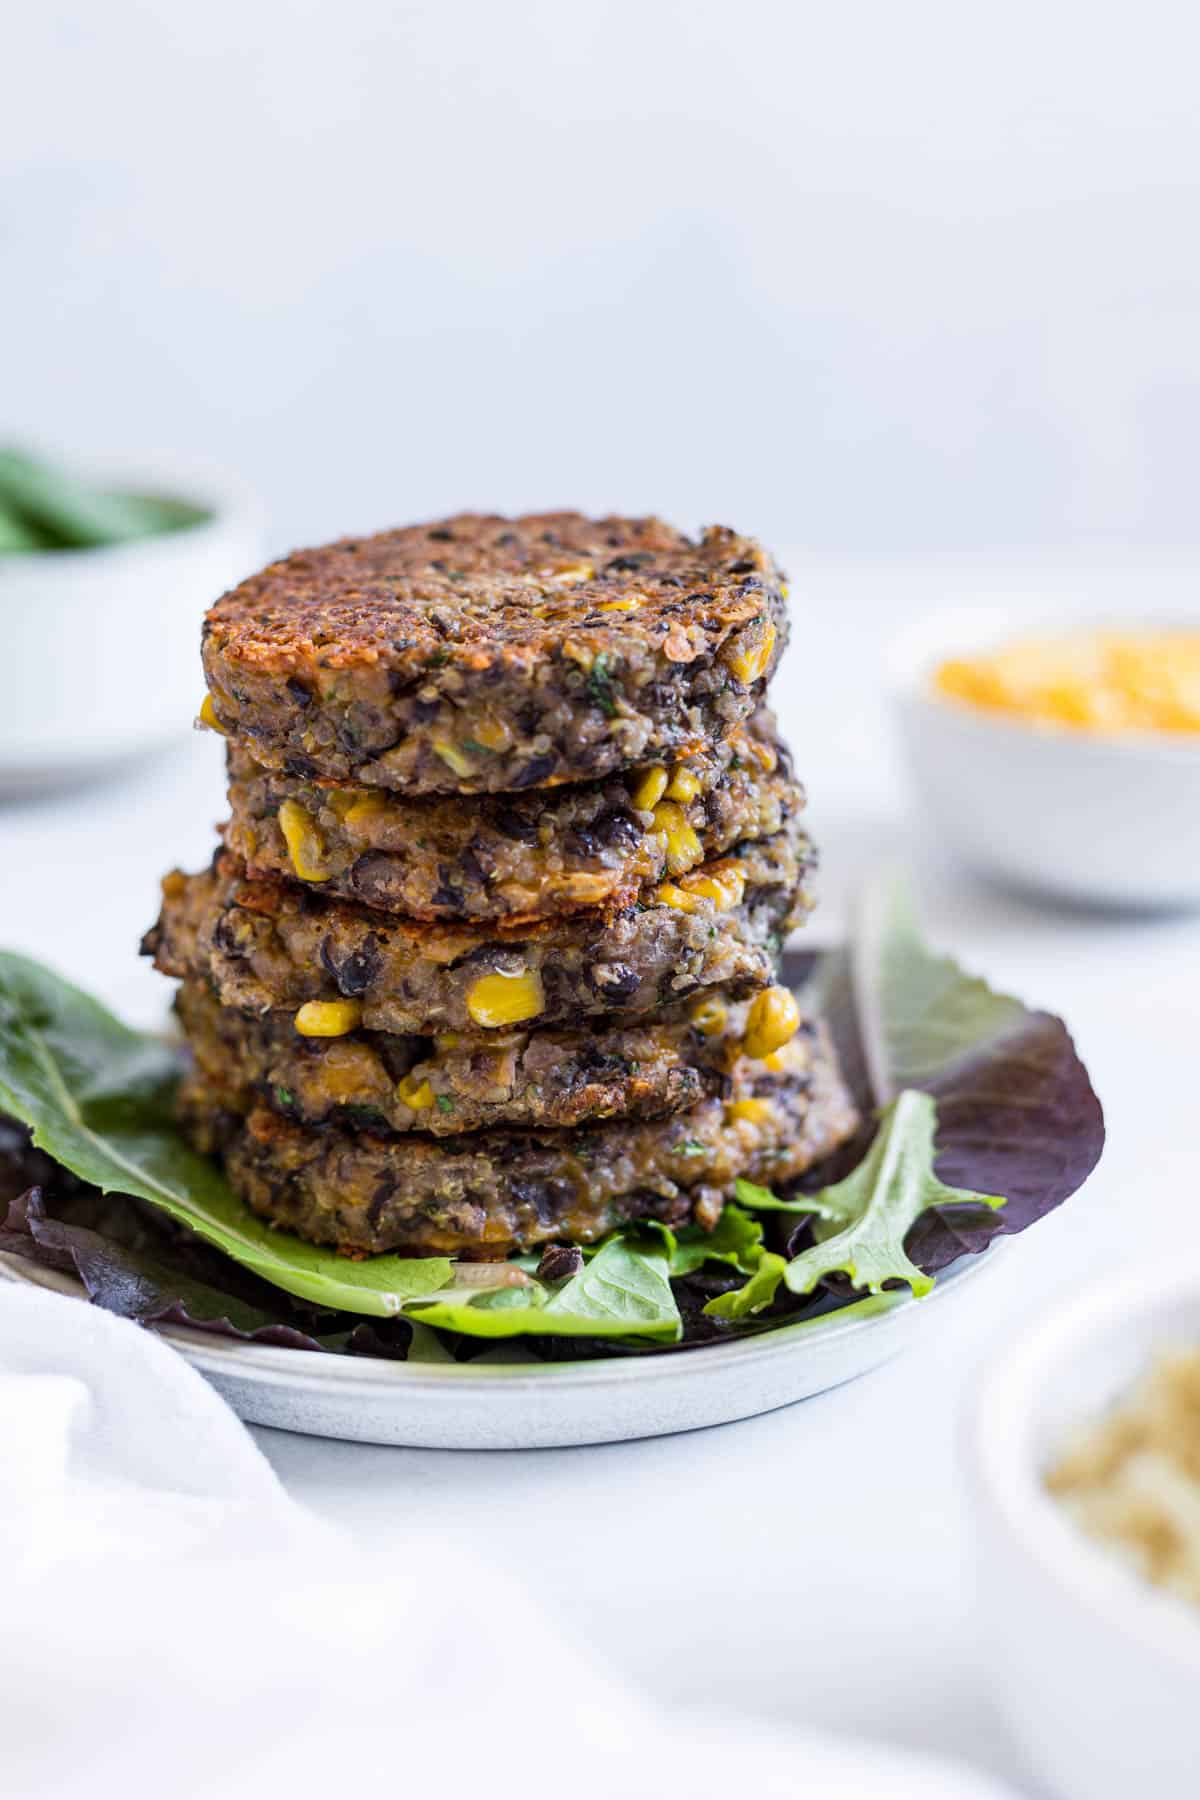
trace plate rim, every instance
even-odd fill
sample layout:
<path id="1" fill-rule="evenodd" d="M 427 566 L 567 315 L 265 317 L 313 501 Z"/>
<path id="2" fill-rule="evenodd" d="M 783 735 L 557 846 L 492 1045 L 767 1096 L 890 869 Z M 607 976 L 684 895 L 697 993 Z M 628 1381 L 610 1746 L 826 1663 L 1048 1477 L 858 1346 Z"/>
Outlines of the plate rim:
<path id="1" fill-rule="evenodd" d="M 171 1324 L 150 1327 L 161 1337 L 177 1346 L 200 1371 L 278 1386 L 341 1392 L 362 1382 L 379 1394 L 457 1392 L 562 1388 L 581 1390 L 633 1382 L 642 1387 L 657 1379 L 676 1381 L 690 1367 L 726 1370 L 734 1363 L 746 1368 L 798 1348 L 818 1326 L 822 1345 L 867 1333 L 923 1310 L 940 1297 L 960 1292 L 1011 1247 L 1002 1237 L 976 1253 L 964 1255 L 938 1274 L 933 1288 L 923 1298 L 897 1293 L 896 1302 L 868 1316 L 841 1318 L 836 1311 L 816 1319 L 796 1320 L 770 1331 L 706 1347 L 682 1366 L 679 1358 L 669 1355 L 640 1358 L 604 1357 L 545 1363 L 408 1362 L 397 1359 L 342 1356 L 336 1353 L 303 1351 L 277 1345 L 222 1339 L 202 1330 Z M 90 1304 L 81 1280 L 67 1272 L 37 1265 L 10 1252 L 0 1252 L 0 1279 L 33 1286 Z"/>

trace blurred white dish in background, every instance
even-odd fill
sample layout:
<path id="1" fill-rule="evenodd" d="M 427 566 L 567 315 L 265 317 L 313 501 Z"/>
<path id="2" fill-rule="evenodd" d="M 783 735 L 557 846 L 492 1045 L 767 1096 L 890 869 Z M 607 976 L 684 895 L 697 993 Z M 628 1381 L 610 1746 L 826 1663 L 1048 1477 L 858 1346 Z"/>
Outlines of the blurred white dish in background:
<path id="1" fill-rule="evenodd" d="M 996 647 L 1013 639 L 1098 623 L 1074 618 L 1031 627 L 1026 617 L 978 608 L 944 614 L 924 622 L 895 646 L 892 655 L 892 711 L 908 764 L 919 820 L 977 871 L 1005 883 L 1085 904 L 1155 910 L 1200 905 L 1200 741 L 1149 733 L 1108 738 L 1080 730 L 1024 723 L 950 699 L 933 688 L 933 673 L 942 660 Z"/>
<path id="2" fill-rule="evenodd" d="M 203 694 L 199 647 L 201 614 L 224 590 L 253 570 L 263 559 L 263 524 L 258 502 L 229 480 L 158 459 L 144 466 L 92 470 L 99 486 L 186 500 L 209 515 L 198 523 L 112 547 L 30 552 L 0 556 L 0 607 L 5 647 L 0 660 L 0 797 L 101 777 L 127 760 L 162 747 L 191 727 Z"/>
<path id="3" fill-rule="evenodd" d="M 1181 1266 L 1177 1258 L 1087 1294 L 1012 1347 L 1005 1347 L 979 1397 L 972 1433 L 982 1626 L 991 1638 L 990 1667 L 997 1694 L 1040 1779 L 1068 1800 L 1123 1800 L 1143 1790 L 1158 1800 L 1193 1800 L 1200 1789 L 1200 1611 L 1139 1577 L 1109 1548 L 1087 1537 L 1042 1481 L 1079 1426 L 1098 1420 L 1137 1383 L 1160 1351 L 1200 1344 L 1200 1259 Z"/>

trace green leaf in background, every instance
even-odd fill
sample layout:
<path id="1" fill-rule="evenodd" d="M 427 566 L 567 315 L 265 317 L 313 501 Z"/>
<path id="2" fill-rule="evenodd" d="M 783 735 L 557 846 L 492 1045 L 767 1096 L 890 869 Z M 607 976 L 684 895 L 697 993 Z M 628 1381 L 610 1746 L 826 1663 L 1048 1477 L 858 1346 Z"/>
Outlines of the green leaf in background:
<path id="1" fill-rule="evenodd" d="M 670 1284 L 668 1251 L 644 1233 L 617 1234 L 607 1240 L 576 1275 L 554 1288 L 535 1280 L 483 1290 L 455 1285 L 425 1299 L 414 1300 L 406 1308 L 406 1316 L 421 1323 L 480 1337 L 503 1338 L 530 1334 L 581 1337 L 643 1337 L 672 1343 L 682 1336 L 682 1322 Z"/>
<path id="2" fill-rule="evenodd" d="M 0 449 L 0 550 L 96 548 L 120 544 L 197 524 L 207 516 L 202 510 L 174 499 L 157 496 L 106 492 L 79 480 L 60 467 L 12 448 Z"/>
<path id="3" fill-rule="evenodd" d="M 30 553 L 54 547 L 53 541 L 8 507 L 0 503 L 0 553 Z"/>
<path id="4" fill-rule="evenodd" d="M 31 1127 L 35 1145 L 100 1192 L 132 1195 L 149 1202 L 248 1269 L 287 1292 L 327 1308 L 377 1316 L 394 1316 L 411 1299 L 445 1286 L 453 1271 L 449 1259 L 381 1256 L 358 1263 L 270 1228 L 236 1197 L 215 1164 L 191 1151 L 180 1138 L 171 1116 L 171 1098 L 177 1073 L 176 1058 L 164 1042 L 126 1027 L 97 1002 L 35 962 L 0 951 L 0 1108 Z"/>
<path id="5" fill-rule="evenodd" d="M 878 1294 L 889 1280 L 904 1282 L 918 1298 L 932 1288 L 934 1279 L 911 1262 L 905 1250 L 905 1236 L 927 1209 L 948 1206 L 997 1208 L 1005 1204 L 1002 1197 L 947 1186 L 933 1171 L 936 1107 L 932 1097 L 915 1090 L 905 1090 L 883 1111 L 878 1132 L 862 1162 L 844 1180 L 820 1193 L 824 1214 L 814 1226 L 815 1242 L 788 1263 L 784 1279 L 791 1292 L 808 1295 L 827 1275 L 845 1274 L 856 1288 Z"/>
<path id="6" fill-rule="evenodd" d="M 860 906 L 852 951 L 855 996 L 868 1068 L 878 1104 L 884 1104 L 905 1088 L 924 1088 L 945 1077 L 963 1059 L 977 1060 L 1027 1024 L 1032 1015 L 1019 999 L 995 992 L 983 979 L 966 974 L 952 958 L 931 952 L 918 931 L 910 890 L 895 880 L 881 882 L 868 889 Z"/>

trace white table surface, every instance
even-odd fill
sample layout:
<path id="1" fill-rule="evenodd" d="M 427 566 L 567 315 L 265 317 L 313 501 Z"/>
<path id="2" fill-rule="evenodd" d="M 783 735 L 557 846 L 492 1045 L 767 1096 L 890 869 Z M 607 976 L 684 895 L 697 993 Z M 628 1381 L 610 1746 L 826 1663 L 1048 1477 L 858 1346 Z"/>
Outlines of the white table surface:
<path id="1" fill-rule="evenodd" d="M 960 601 L 1010 599 L 1015 613 L 1079 605 L 1138 614 L 1191 598 L 1200 569 L 1170 561 L 1092 567 L 1072 562 L 820 563 L 792 557 L 797 629 L 774 699 L 808 788 L 826 874 L 813 939 L 837 936 L 855 883 L 880 858 L 902 859 L 914 873 L 929 936 L 995 982 L 1066 1015 L 1107 1108 L 1110 1141 L 1101 1169 L 1082 1193 L 1026 1237 L 915 1350 L 858 1383 L 754 1421 L 674 1438 L 562 1452 L 463 1454 L 350 1446 L 260 1430 L 255 1434 L 289 1488 L 363 1541 L 396 1544 L 413 1520 L 430 1518 L 516 1567 L 601 1659 L 659 1700 L 743 1709 L 955 1752 L 1022 1783 L 1019 1761 L 989 1703 L 989 1674 L 972 1604 L 970 1508 L 961 1463 L 962 1422 L 979 1369 L 1000 1356 L 1023 1321 L 1090 1279 L 1193 1233 L 1200 1178 L 1194 1068 L 1200 921 L 1179 918 L 1134 920 L 1049 909 L 976 885 L 910 822 L 885 723 L 883 645 L 909 617 Z M 206 860 L 222 805 L 221 747 L 204 733 L 116 784 L 1 809 L 0 942 L 45 958 L 141 1024 L 162 1020 L 166 986 L 136 954 L 138 936 L 154 915 L 160 873 Z"/>

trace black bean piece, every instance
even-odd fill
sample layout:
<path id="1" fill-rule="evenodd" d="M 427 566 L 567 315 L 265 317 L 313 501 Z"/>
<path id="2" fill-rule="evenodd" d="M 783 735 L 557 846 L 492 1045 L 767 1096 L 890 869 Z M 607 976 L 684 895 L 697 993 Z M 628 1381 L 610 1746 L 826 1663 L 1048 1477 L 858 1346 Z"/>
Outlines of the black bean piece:
<path id="1" fill-rule="evenodd" d="M 469 882 L 480 888 L 486 888 L 491 878 L 489 869 L 485 867 L 480 852 L 483 848 L 481 844 L 479 852 L 473 845 L 469 845 L 459 854 L 459 866 Z"/>
<path id="2" fill-rule="evenodd" d="M 377 1229 L 383 1211 L 397 1190 L 398 1183 L 395 1177 L 388 1176 L 381 1180 L 373 1195 L 367 1211 L 368 1222 L 372 1229 Z"/>
<path id="3" fill-rule="evenodd" d="M 572 1198 L 571 1183 L 564 1178 L 518 1178 L 511 1179 L 509 1191 L 517 1206 L 533 1210 L 540 1222 L 549 1223 L 560 1217 L 569 1208 Z"/>
<path id="4" fill-rule="evenodd" d="M 631 998 L 641 984 L 638 972 L 623 963 L 595 964 L 588 973 L 593 990 L 610 1002 L 619 1002 Z"/>
<path id="5" fill-rule="evenodd" d="M 368 851 L 358 857 L 349 872 L 349 882 L 354 892 L 369 904 L 384 905 L 391 899 L 396 871 L 395 857 L 384 852 Z"/>
<path id="6" fill-rule="evenodd" d="M 595 860 L 601 846 L 591 827 L 580 826 L 566 833 L 563 840 L 563 848 L 568 857 L 590 862 Z"/>
<path id="7" fill-rule="evenodd" d="M 516 776 L 513 783 L 514 788 L 522 789 L 544 783 L 557 767 L 558 757 L 556 753 L 546 753 L 532 758 Z"/>
<path id="8" fill-rule="evenodd" d="M 285 684 L 286 690 L 299 707 L 306 708 L 312 703 L 313 695 L 307 685 L 295 677 L 289 677 Z"/>
<path id="9" fill-rule="evenodd" d="M 532 845 L 538 841 L 539 833 L 537 822 L 509 807 L 500 807 L 492 814 L 491 823 L 504 836 L 514 841 Z"/>
<path id="10" fill-rule="evenodd" d="M 634 848 L 642 838 L 642 828 L 632 812 L 622 807 L 613 807 L 606 810 L 597 817 L 591 828 L 599 842 L 606 848 L 613 850 L 628 850 Z"/>
<path id="11" fill-rule="evenodd" d="M 431 897 L 431 904 L 436 907 L 456 914 L 462 911 L 464 900 L 463 891 L 454 885 L 450 879 L 450 872 L 447 864 L 439 864 L 437 868 L 438 883 Z"/>
<path id="12" fill-rule="evenodd" d="M 584 1266 L 584 1255 L 577 1246 L 551 1245 L 545 1247 L 535 1277 L 542 1282 L 555 1282 L 568 1279 L 581 1272 Z"/>
<path id="13" fill-rule="evenodd" d="M 375 933 L 369 933 L 358 949 L 347 954 L 340 953 L 330 934 L 323 939 L 320 952 L 321 962 L 344 997 L 361 997 L 379 976 L 382 962 Z"/>

